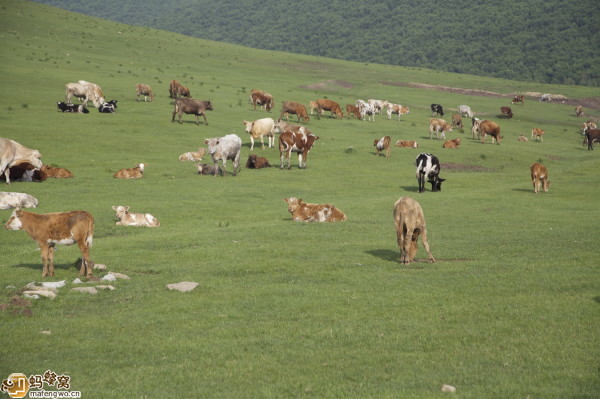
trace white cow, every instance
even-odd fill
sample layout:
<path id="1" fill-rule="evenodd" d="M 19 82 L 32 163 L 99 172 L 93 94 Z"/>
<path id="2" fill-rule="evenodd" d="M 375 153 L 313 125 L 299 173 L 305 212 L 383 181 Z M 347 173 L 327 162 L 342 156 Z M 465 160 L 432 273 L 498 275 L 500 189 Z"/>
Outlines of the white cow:
<path id="1" fill-rule="evenodd" d="M 469 106 L 465 105 L 460 105 L 458 108 L 458 112 L 461 116 L 466 117 L 473 118 L 474 114 Z"/>
<path id="2" fill-rule="evenodd" d="M 245 126 L 245 131 L 250 134 L 251 146 L 250 150 L 252 151 L 254 146 L 254 139 L 260 138 L 262 147 L 264 150 L 264 136 L 268 136 L 268 147 L 273 149 L 274 145 L 275 125 L 275 121 L 271 118 L 264 118 L 253 121 L 242 121 Z"/>
<path id="3" fill-rule="evenodd" d="M 226 163 L 230 158 L 233 162 L 233 170 L 232 174 L 235 176 L 239 170 L 240 163 L 239 163 L 242 141 L 240 137 L 234 134 L 230 134 L 222 137 L 206 139 L 205 143 L 208 147 L 208 151 L 211 156 L 216 168 L 218 165 L 218 161 L 222 160 L 222 165 L 223 177 L 226 173 Z M 216 178 L 217 174 L 214 175 Z"/>
<path id="4" fill-rule="evenodd" d="M 38 204 L 38 200 L 34 197 L 30 195 L 25 193 L 9 192 L 0 192 L 0 209 L 21 208 L 35 208 Z"/>
<path id="5" fill-rule="evenodd" d="M 363 100 L 359 99 L 358 101 L 357 99 L 356 105 L 359 109 L 359 111 L 363 120 L 365 120 L 366 116 L 367 116 L 369 117 L 369 121 L 374 121 L 375 109 L 375 107 L 369 104 Z"/>
<path id="6" fill-rule="evenodd" d="M 379 114 L 383 108 L 386 108 L 389 102 L 386 100 L 382 100 L 370 99 L 366 102 L 373 107 L 374 107 L 375 113 Z"/>
<path id="7" fill-rule="evenodd" d="M 7 184 L 10 184 L 10 168 L 20 163 L 27 162 L 34 166 L 38 170 L 42 167 L 41 155 L 38 150 L 30 149 L 12 140 L 4 138 L 0 138 L 0 176 L 4 173 Z"/>
<path id="8" fill-rule="evenodd" d="M 66 102 L 71 104 L 71 99 L 73 96 L 78 98 L 81 102 L 82 98 L 85 105 L 91 100 L 97 109 L 101 104 L 105 102 L 105 98 L 101 88 L 97 84 L 81 80 L 76 83 L 67 83 L 65 87 L 66 89 Z"/>

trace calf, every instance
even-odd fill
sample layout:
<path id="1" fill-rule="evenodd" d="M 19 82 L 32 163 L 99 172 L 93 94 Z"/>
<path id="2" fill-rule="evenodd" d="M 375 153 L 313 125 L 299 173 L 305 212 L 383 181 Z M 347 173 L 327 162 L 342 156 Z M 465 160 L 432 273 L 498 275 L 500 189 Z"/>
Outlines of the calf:
<path id="1" fill-rule="evenodd" d="M 217 166 L 209 164 L 202 164 L 198 163 L 196 165 L 198 169 L 198 174 L 203 175 L 209 175 L 214 176 L 219 175 L 223 175 L 221 168 Z"/>
<path id="2" fill-rule="evenodd" d="M 444 114 L 442 105 L 438 104 L 431 104 L 432 117 L 435 113 L 436 114 L 440 116 L 443 116 Z"/>
<path id="3" fill-rule="evenodd" d="M 418 144 L 416 141 L 404 140 L 398 140 L 395 145 L 396 147 L 411 148 L 418 148 Z"/>
<path id="4" fill-rule="evenodd" d="M 532 128 L 532 132 L 531 137 L 532 139 L 539 140 L 543 141 L 543 136 L 545 132 L 545 131 L 539 128 Z"/>
<path id="5" fill-rule="evenodd" d="M 524 105 L 524 96 L 522 95 L 515 95 L 511 103 L 512 104 L 519 103 L 520 101 L 521 105 Z"/>
<path id="6" fill-rule="evenodd" d="M 44 164 L 40 170 L 45 173 L 47 177 L 56 178 L 72 178 L 73 174 L 68 170 L 64 168 L 57 167 L 46 165 Z"/>
<path id="7" fill-rule="evenodd" d="M 501 115 L 512 119 L 513 115 L 512 111 L 510 107 L 501 107 Z"/>
<path id="8" fill-rule="evenodd" d="M 34 165 L 28 162 L 21 162 L 7 169 L 9 181 L 20 182 L 41 182 L 47 179 L 47 174 L 40 169 L 37 169 Z M 0 176 L 0 180 L 6 180 L 6 174 Z"/>
<path id="9" fill-rule="evenodd" d="M 477 118 L 472 118 L 472 138 L 474 139 L 477 134 L 477 137 L 481 136 L 480 135 L 479 127 L 481 122 L 481 119 Z"/>
<path id="10" fill-rule="evenodd" d="M 338 103 L 332 100 L 324 99 L 316 99 L 317 107 L 317 116 L 323 115 L 324 111 L 330 111 L 332 117 L 337 114 L 337 117 L 342 118 L 343 114 L 341 109 Z"/>
<path id="11" fill-rule="evenodd" d="M 385 156 L 388 157 L 390 156 L 390 145 L 391 137 L 389 136 L 385 136 L 378 140 L 376 138 L 374 141 L 374 145 L 376 148 L 376 156 L 379 156 L 380 152 L 384 151 L 384 149 L 386 153 Z"/>
<path id="12" fill-rule="evenodd" d="M 474 114 L 469 106 L 465 105 L 459 105 L 458 109 L 458 113 L 462 116 L 470 118 L 473 118 Z"/>
<path id="13" fill-rule="evenodd" d="M 298 133 L 290 131 L 284 131 L 279 138 L 280 168 L 283 169 L 284 165 L 284 157 L 287 158 L 288 168 L 289 170 L 291 167 L 291 152 L 298 152 L 299 164 L 299 169 L 306 169 L 307 156 L 315 142 L 319 137 L 310 133 L 308 134 L 303 131 L 298 132 Z"/>
<path id="14" fill-rule="evenodd" d="M 363 100 L 358 99 L 360 100 L 357 100 L 356 104 L 359 109 L 360 114 L 363 121 L 366 120 L 367 115 L 369 119 L 369 121 L 374 121 L 374 116 L 376 113 L 375 107 L 373 105 L 369 104 Z"/>
<path id="15" fill-rule="evenodd" d="M 356 105 L 348 104 L 346 106 L 346 114 L 350 117 L 352 116 L 356 118 L 356 119 L 360 119 L 361 117 L 359 108 Z"/>
<path id="16" fill-rule="evenodd" d="M 500 134 L 500 128 L 498 124 L 492 121 L 486 120 L 482 120 L 479 125 L 479 130 L 482 143 L 485 143 L 485 139 L 488 135 L 492 137 L 492 143 L 496 142 L 499 145 L 502 138 Z"/>
<path id="17" fill-rule="evenodd" d="M 54 213 L 38 214 L 16 209 L 12 214 L 5 226 L 7 230 L 24 230 L 39 244 L 43 266 L 42 277 L 54 276 L 54 248 L 56 244 L 69 245 L 77 243 L 82 255 L 82 261 L 79 274 L 91 277 L 93 264 L 90 258 L 89 250 L 92 244 L 94 229 L 94 217 L 86 211 L 73 211 L 61 213 Z"/>
<path id="18" fill-rule="evenodd" d="M 124 169 L 117 171 L 114 175 L 115 178 L 127 179 L 142 178 L 143 176 L 144 170 L 147 165 L 148 167 L 148 163 L 141 163 L 136 166 L 137 167 L 132 168 Z"/>
<path id="19" fill-rule="evenodd" d="M 576 116 L 579 117 L 584 115 L 583 108 L 581 105 L 578 105 L 575 109 Z"/>
<path id="20" fill-rule="evenodd" d="M 61 101 L 57 102 L 57 107 L 64 113 L 85 113 L 85 114 L 89 113 L 89 111 L 84 105 L 68 104 Z"/>
<path id="21" fill-rule="evenodd" d="M 293 197 L 288 198 L 284 198 L 284 200 L 288 205 L 288 210 L 292 215 L 292 220 L 299 222 L 330 222 L 343 221 L 347 220 L 347 216 L 340 210 L 333 205 L 329 204 L 319 204 L 305 203 L 300 199 Z"/>
<path id="22" fill-rule="evenodd" d="M 548 191 L 550 184 L 548 177 L 548 173 L 547 169 L 543 164 L 537 163 L 533 163 L 530 167 L 531 176 L 532 182 L 534 189 L 534 193 L 538 194 L 537 193 L 542 187 L 545 193 Z"/>
<path id="23" fill-rule="evenodd" d="M 318 105 L 316 101 L 312 101 L 312 99 L 309 103 L 310 116 L 311 115 L 313 115 L 315 110 L 318 110 Z"/>
<path id="24" fill-rule="evenodd" d="M 259 169 L 267 167 L 271 167 L 271 166 L 267 158 L 258 156 L 255 154 L 250 154 L 246 163 L 246 168 L 255 169 Z"/>
<path id="25" fill-rule="evenodd" d="M 34 197 L 30 195 L 25 193 L 11 192 L 0 192 L 0 209 L 21 208 L 35 208 L 38 204 L 38 200 Z"/>
<path id="26" fill-rule="evenodd" d="M 112 101 L 102 103 L 98 108 L 99 112 L 102 113 L 112 113 L 116 112 L 117 106 L 117 100 L 110 100 Z"/>
<path id="27" fill-rule="evenodd" d="M 175 101 L 175 105 L 174 110 L 172 113 L 172 121 L 174 123 L 175 115 L 178 114 L 180 125 L 182 122 L 182 113 L 195 115 L 196 123 L 198 125 L 200 124 L 199 120 L 199 116 L 203 116 L 203 117 L 207 126 L 208 124 L 206 117 L 206 111 L 212 111 L 213 109 L 212 105 L 210 101 L 197 100 L 189 98 L 177 98 Z"/>
<path id="28" fill-rule="evenodd" d="M 400 263 L 407 264 L 414 260 L 418 249 L 417 242 L 420 235 L 424 247 L 427 252 L 430 262 L 436 261 L 431 252 L 427 238 L 426 224 L 422 208 L 418 202 L 409 197 L 402 197 L 395 203 L 393 212 L 394 222 L 397 234 L 397 241 L 400 251 Z"/>
<path id="29" fill-rule="evenodd" d="M 129 212 L 130 206 L 112 206 L 112 209 L 116 211 L 116 217 L 120 219 L 114 224 L 124 226 L 133 226 L 140 227 L 138 226 L 149 227 L 156 227 L 160 226 L 160 222 L 152 215 L 147 213 L 146 214 Z"/>
<path id="30" fill-rule="evenodd" d="M 387 106 L 387 112 L 388 120 L 390 120 L 392 116 L 392 114 L 398 114 L 398 120 L 400 120 L 401 116 L 402 115 L 411 113 L 409 107 L 405 107 L 401 106 L 403 105 L 390 103 L 388 101 Z"/>
<path id="31" fill-rule="evenodd" d="M 188 88 L 182 85 L 176 80 L 171 80 L 169 88 L 170 98 L 175 99 L 179 98 L 180 96 L 185 97 L 191 98 L 191 96 L 190 92 Z"/>
<path id="32" fill-rule="evenodd" d="M 430 121 L 429 132 L 430 130 L 430 140 L 434 132 L 435 132 L 437 139 L 444 138 L 445 140 L 445 132 L 449 132 L 452 131 L 452 125 L 444 120 L 436 118 L 431 118 Z M 438 135 L 441 131 L 441 135 L 439 137 Z"/>
<path id="33" fill-rule="evenodd" d="M 586 130 L 585 134 L 584 145 L 587 141 L 588 149 L 589 150 L 593 150 L 593 143 L 596 142 L 600 142 L 600 130 L 598 129 L 589 129 L 587 130 Z"/>
<path id="34" fill-rule="evenodd" d="M 425 179 L 431 183 L 432 187 L 432 192 L 436 192 L 441 191 L 441 183 L 446 180 L 439 177 L 440 169 L 440 163 L 437 157 L 428 153 L 420 153 L 416 159 L 416 177 L 418 181 L 419 189 L 419 193 L 425 192 Z"/>
<path id="35" fill-rule="evenodd" d="M 454 114 L 452 118 L 452 126 L 453 128 L 457 128 L 462 130 L 463 128 L 462 118 L 461 115 L 457 114 Z"/>
<path id="36" fill-rule="evenodd" d="M 242 121 L 245 126 L 245 131 L 250 134 L 251 146 L 250 150 L 252 151 L 254 146 L 254 140 L 260 138 L 261 142 L 262 149 L 264 150 L 264 137 L 267 136 L 268 140 L 268 147 L 270 148 L 274 147 L 275 121 L 271 118 L 265 118 L 252 121 Z"/>
<path id="37" fill-rule="evenodd" d="M 184 153 L 179 156 L 179 161 L 201 161 L 205 153 L 205 149 L 203 148 L 199 148 L 198 151 L 194 152 L 188 152 Z"/>
<path id="38" fill-rule="evenodd" d="M 242 141 L 240 137 L 234 134 L 230 134 L 222 137 L 206 139 L 205 143 L 208 147 L 208 151 L 212 158 L 215 168 L 218 166 L 218 160 L 222 161 L 223 178 L 226 173 L 226 166 L 227 160 L 233 160 L 233 169 L 232 173 L 235 177 L 241 165 L 239 164 Z M 217 174 L 214 175 L 216 178 Z"/>
<path id="39" fill-rule="evenodd" d="M 298 123 L 302 118 L 306 122 L 310 122 L 310 118 L 307 114 L 306 107 L 302 104 L 295 102 L 287 101 L 282 102 L 282 110 L 279 118 L 280 120 L 284 114 L 288 122 L 289 120 L 289 114 L 296 114 L 298 118 Z"/>
<path id="40" fill-rule="evenodd" d="M 518 141 L 521 142 L 528 142 L 528 138 L 523 135 L 525 134 L 521 134 L 518 138 Z"/>
<path id="41" fill-rule="evenodd" d="M 145 84 L 136 84 L 136 101 L 140 102 L 139 101 L 140 94 L 144 96 L 144 102 L 146 102 L 148 97 L 150 98 L 150 102 L 152 102 L 155 96 L 150 86 Z"/>
<path id="42" fill-rule="evenodd" d="M 269 113 L 274 106 L 274 101 L 272 95 L 261 90 L 252 89 L 250 99 L 253 105 L 255 111 L 258 104 L 261 108 L 265 108 Z"/>
<path id="43" fill-rule="evenodd" d="M 457 138 L 455 139 L 446 141 L 443 145 L 443 148 L 457 148 L 460 146 L 461 138 Z"/>

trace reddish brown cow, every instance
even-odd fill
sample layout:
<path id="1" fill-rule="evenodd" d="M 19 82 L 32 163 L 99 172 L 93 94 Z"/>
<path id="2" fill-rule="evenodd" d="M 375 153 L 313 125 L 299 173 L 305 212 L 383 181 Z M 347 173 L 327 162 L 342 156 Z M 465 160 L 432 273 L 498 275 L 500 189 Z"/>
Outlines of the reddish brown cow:
<path id="1" fill-rule="evenodd" d="M 316 99 L 317 107 L 317 114 L 318 116 L 322 115 L 324 111 L 330 111 L 332 116 L 335 114 L 340 118 L 342 118 L 343 114 L 341 109 L 338 103 L 332 100 L 324 99 Z"/>
<path id="2" fill-rule="evenodd" d="M 353 115 L 356 119 L 360 119 L 361 117 L 359 108 L 356 106 L 351 104 L 347 104 L 346 107 L 346 112 L 349 117 Z"/>
<path id="3" fill-rule="evenodd" d="M 287 159 L 288 169 L 292 168 L 290 162 L 291 152 L 297 152 L 299 159 L 299 168 L 304 169 L 306 168 L 306 164 L 307 156 L 315 141 L 319 139 L 319 137 L 312 134 L 308 134 L 301 132 L 296 133 L 291 131 L 284 131 L 279 138 L 280 164 L 280 168 L 283 169 L 284 165 L 284 155 Z"/>
<path id="4" fill-rule="evenodd" d="M 182 97 L 186 97 L 191 98 L 191 96 L 190 92 L 188 88 L 182 85 L 176 80 L 172 80 L 170 83 L 169 91 L 170 95 L 170 98 L 175 99 L 179 98 L 180 96 Z"/>
<path id="5" fill-rule="evenodd" d="M 460 146 L 461 138 L 457 138 L 455 139 L 449 140 L 445 142 L 444 141 L 443 148 L 457 148 Z"/>
<path id="6" fill-rule="evenodd" d="M 347 220 L 347 216 L 340 210 L 331 204 L 319 204 L 305 203 L 300 199 L 293 197 L 288 198 L 284 198 L 284 201 L 288 203 L 288 210 L 292 215 L 292 220 L 300 222 L 330 222 L 343 221 Z"/>
<path id="7" fill-rule="evenodd" d="M 455 128 L 463 129 L 462 116 L 459 114 L 454 114 L 452 118 L 452 127 Z"/>
<path id="8" fill-rule="evenodd" d="M 73 174 L 68 170 L 63 168 L 46 165 L 44 164 L 41 169 L 41 171 L 45 173 L 47 177 L 56 178 L 69 178 L 73 177 Z"/>
<path id="9" fill-rule="evenodd" d="M 250 100 L 253 105 L 255 111 L 258 104 L 261 108 L 265 107 L 266 111 L 270 112 L 274 106 L 274 101 L 272 95 L 261 90 L 253 89 L 251 91 Z"/>
<path id="10" fill-rule="evenodd" d="M 583 143 L 588 145 L 588 150 L 593 150 L 593 143 L 596 142 L 600 142 L 600 129 L 587 129 L 584 135 L 585 135 Z"/>
<path id="11" fill-rule="evenodd" d="M 258 156 L 255 154 L 251 154 L 248 158 L 246 165 L 246 168 L 255 169 L 259 169 L 267 167 L 271 167 L 271 166 L 267 158 Z"/>
<path id="12" fill-rule="evenodd" d="M 501 107 L 501 115 L 506 116 L 509 118 L 512 118 L 513 116 L 513 115 L 512 111 L 510 107 Z"/>
<path id="13" fill-rule="evenodd" d="M 479 131 L 482 143 L 485 143 L 485 139 L 488 135 L 492 137 L 492 143 L 496 142 L 499 145 L 502 137 L 500 134 L 500 128 L 498 124 L 492 121 L 486 120 L 482 120 L 479 125 Z"/>
<path id="14" fill-rule="evenodd" d="M 520 102 L 523 106 L 524 104 L 524 96 L 522 95 L 515 95 L 511 103 L 512 104 L 518 103 Z"/>
<path id="15" fill-rule="evenodd" d="M 288 122 L 289 120 L 289 114 L 297 114 L 299 123 L 301 118 L 302 119 L 307 122 L 309 122 L 310 118 L 307 113 L 306 107 L 302 104 L 295 102 L 291 102 L 285 101 L 281 104 L 283 104 L 281 113 L 279 118 L 280 120 L 284 114 Z"/>
<path id="16" fill-rule="evenodd" d="M 534 139 L 534 138 L 537 140 L 543 141 L 543 136 L 545 133 L 545 131 L 539 128 L 532 128 L 532 133 L 531 138 Z"/>
<path id="17" fill-rule="evenodd" d="M 54 276 L 54 248 L 56 244 L 69 245 L 77 243 L 82 254 L 82 261 L 79 274 L 91 277 L 93 264 L 90 258 L 89 250 L 92 244 L 94 229 L 94 217 L 86 211 L 75 211 L 60 213 L 37 214 L 17 209 L 12 214 L 5 226 L 7 230 L 24 230 L 39 244 L 43 266 L 42 277 Z"/>
<path id="18" fill-rule="evenodd" d="M 143 163 L 139 163 L 136 167 L 132 168 L 122 169 L 116 172 L 114 175 L 115 178 L 129 179 L 134 178 L 142 178 L 143 176 L 144 168 L 149 164 Z"/>
<path id="19" fill-rule="evenodd" d="M 395 145 L 396 147 L 413 148 L 418 148 L 418 144 L 416 141 L 406 140 L 398 140 Z"/>

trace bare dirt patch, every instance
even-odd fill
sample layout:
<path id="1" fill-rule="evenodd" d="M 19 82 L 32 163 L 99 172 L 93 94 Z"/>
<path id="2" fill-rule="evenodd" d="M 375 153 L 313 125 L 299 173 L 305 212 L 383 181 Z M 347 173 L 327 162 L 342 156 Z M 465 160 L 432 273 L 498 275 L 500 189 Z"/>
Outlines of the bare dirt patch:
<path id="1" fill-rule="evenodd" d="M 441 163 L 440 166 L 443 171 L 459 171 L 480 172 L 494 172 L 494 169 L 486 168 L 481 166 L 473 165 L 467 165 L 448 162 L 449 163 Z"/>
<path id="2" fill-rule="evenodd" d="M 495 92 L 475 89 L 470 89 L 456 88 L 439 85 L 433 85 L 410 82 L 382 82 L 382 84 L 395 86 L 427 89 L 432 90 L 445 91 L 459 94 L 481 96 L 487 97 L 512 98 L 515 94 L 503 94 Z M 600 110 L 600 97 L 584 98 L 568 98 L 561 94 L 553 94 L 549 93 L 552 101 L 575 106 L 581 105 L 585 108 Z M 523 95 L 532 100 L 539 101 L 543 93 L 535 92 L 524 92 Z"/>
<path id="3" fill-rule="evenodd" d="M 351 83 L 346 81 L 334 80 L 328 80 L 309 85 L 300 86 L 301 88 L 315 90 L 325 90 L 333 88 L 340 87 L 347 89 L 351 89 L 353 87 Z"/>

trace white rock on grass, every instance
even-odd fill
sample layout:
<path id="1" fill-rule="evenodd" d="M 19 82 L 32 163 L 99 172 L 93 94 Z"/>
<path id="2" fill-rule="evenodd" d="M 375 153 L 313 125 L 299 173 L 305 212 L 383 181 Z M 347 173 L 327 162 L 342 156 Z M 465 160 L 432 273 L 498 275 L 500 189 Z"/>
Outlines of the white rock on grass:
<path id="1" fill-rule="evenodd" d="M 73 290 L 71 291 L 83 292 L 81 293 L 97 294 L 98 292 L 96 288 L 94 287 L 75 287 L 71 289 Z"/>
<path id="2" fill-rule="evenodd" d="M 41 283 L 42 287 L 51 288 L 61 288 L 65 286 L 66 280 L 61 280 L 63 281 L 53 282 L 43 282 Z"/>
<path id="3" fill-rule="evenodd" d="M 128 276 L 120 273 L 114 272 L 110 272 L 102 278 L 102 280 L 109 281 L 116 281 L 116 279 L 124 279 L 128 280 L 131 278 Z"/>
<path id="4" fill-rule="evenodd" d="M 456 392 L 456 388 L 453 386 L 444 384 L 441 389 L 442 392 Z"/>
<path id="5" fill-rule="evenodd" d="M 200 283 L 192 282 L 179 282 L 181 283 L 168 284 L 167 287 L 170 290 L 176 290 L 182 292 L 187 292 L 191 291 L 196 288 L 199 284 Z"/>
<path id="6" fill-rule="evenodd" d="M 34 296 L 38 296 L 38 298 L 41 296 L 53 299 L 54 298 L 56 297 L 56 293 L 54 291 L 50 290 L 41 289 L 37 289 L 35 290 L 31 290 L 23 291 L 23 295 L 30 298 L 33 298 L 38 299 Z"/>
<path id="7" fill-rule="evenodd" d="M 107 268 L 107 266 L 103 264 L 94 264 L 93 269 L 98 270 L 106 270 Z"/>
<path id="8" fill-rule="evenodd" d="M 98 285 L 94 288 L 106 290 L 110 290 L 111 291 L 117 289 L 114 286 L 110 285 Z"/>

